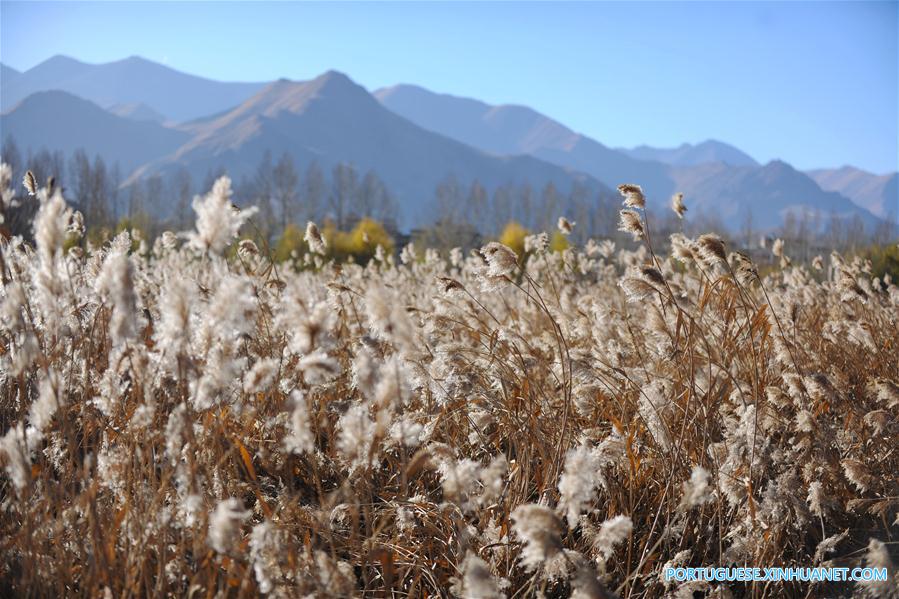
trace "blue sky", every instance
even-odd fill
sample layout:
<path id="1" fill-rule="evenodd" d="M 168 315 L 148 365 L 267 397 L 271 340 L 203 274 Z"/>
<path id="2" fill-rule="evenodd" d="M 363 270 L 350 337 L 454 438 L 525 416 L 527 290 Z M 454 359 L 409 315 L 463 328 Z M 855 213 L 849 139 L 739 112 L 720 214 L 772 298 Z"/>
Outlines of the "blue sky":
<path id="1" fill-rule="evenodd" d="M 105 62 L 137 54 L 187 72 L 223 80 L 307 79 L 334 67 L 370 89 L 402 82 L 497 103 L 524 103 L 610 146 L 670 146 L 716 138 L 736 145 L 763 162 L 779 157 L 801 168 L 854 164 L 879 173 L 899 167 L 899 62 L 897 2 L 830 2 L 424 3 L 269 3 L 153 2 L 66 3 L 0 2 L 0 61 L 23 71 L 58 53 L 90 62 Z"/>

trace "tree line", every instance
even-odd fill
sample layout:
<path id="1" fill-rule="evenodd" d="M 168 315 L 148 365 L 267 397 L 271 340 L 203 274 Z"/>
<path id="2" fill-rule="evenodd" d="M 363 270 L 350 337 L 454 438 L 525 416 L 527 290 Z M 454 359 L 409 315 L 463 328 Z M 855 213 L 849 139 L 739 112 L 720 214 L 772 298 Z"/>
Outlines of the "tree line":
<path id="1" fill-rule="evenodd" d="M 413 240 L 424 246 L 441 249 L 477 247 L 484 239 L 497 238 L 512 224 L 527 232 L 553 231 L 560 215 L 577 224 L 570 241 L 583 244 L 589 237 L 626 240 L 617 229 L 618 197 L 598 194 L 577 183 L 563 193 L 551 181 L 538 189 L 529 184 L 504 184 L 490 190 L 478 181 L 464 182 L 450 174 L 436 186 L 432 197 L 420 199 L 433 224 L 406 233 L 397 230 L 398 203 L 386 183 L 373 171 L 362 173 L 352 164 L 339 163 L 327 169 L 313 161 L 301 169 L 287 152 L 276 158 L 266 151 L 252 175 L 233 182 L 235 201 L 260 208 L 253 222 L 256 234 L 275 244 L 287 235 L 289 226 L 299 227 L 312 220 L 349 233 L 362 219 L 378 223 L 397 241 Z M 193 226 L 194 216 L 191 204 L 193 196 L 207 192 L 224 170 L 211 170 L 200 181 L 183 167 L 126 183 L 118 164 L 107 164 L 99 155 L 91 157 L 81 148 L 67 156 L 59 151 L 21 152 L 12 138 L 5 139 L 2 148 L 2 160 L 11 166 L 16 185 L 29 168 L 41 184 L 52 176 L 69 201 L 81 211 L 90 232 L 102 237 L 122 228 L 138 228 L 150 239 L 165 230 L 186 230 Z M 782 237 L 805 260 L 827 249 L 855 249 L 875 243 L 885 244 L 896 237 L 895 226 L 886 223 L 868 232 L 859 218 L 849 219 L 807 211 L 787 214 L 779 231 L 768 232 L 769 236 Z M 694 235 L 712 230 L 725 234 L 728 228 L 713 214 L 698 214 L 682 222 L 671 210 L 650 211 L 648 215 L 655 237 L 662 242 L 674 231 Z M 750 212 L 739 229 L 729 235 L 734 246 L 759 251 L 761 231 L 755 230 Z M 30 213 L 34 203 L 21 202 L 21 207 L 7 219 L 6 227 L 14 234 L 30 235 Z"/>

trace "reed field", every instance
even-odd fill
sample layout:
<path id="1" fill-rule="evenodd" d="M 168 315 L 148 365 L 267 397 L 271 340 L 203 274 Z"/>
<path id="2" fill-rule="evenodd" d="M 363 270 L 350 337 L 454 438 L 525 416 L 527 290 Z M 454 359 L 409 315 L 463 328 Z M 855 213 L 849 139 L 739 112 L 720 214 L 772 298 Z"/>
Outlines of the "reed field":
<path id="1" fill-rule="evenodd" d="M 3 291 L 0 300 L 0 595 L 24 597 L 623 597 L 897 597 L 899 506 L 899 287 L 887 276 L 877 279 L 866 261 L 833 253 L 804 264 L 790 262 L 790 247 L 776 241 L 764 269 L 714 235 L 655 237 L 639 186 L 622 185 L 621 228 L 635 239 L 625 244 L 602 240 L 550 250 L 550 235 L 567 235 L 576 224 L 560 218 L 558 231 L 528 236 L 520 254 L 495 241 L 469 253 L 428 249 L 377 250 L 365 264 L 330 260 L 327 239 L 309 223 L 302 252 L 276 263 L 267 247 L 239 235 L 252 227 L 253 209 L 235 210 L 227 177 L 194 202 L 195 229 L 144 240 L 125 231 L 100 246 L 81 238 L 84 223 L 59 190 L 25 179 L 37 207 L 32 242 L 9 236 L 0 245 Z M 665 581 L 663 571 L 672 566 L 867 566 L 888 568 L 889 580 L 867 583 Z M 10 204 L 15 183 L 4 168 L 3 204 Z M 683 200 L 676 196 L 671 209 L 683 216 Z"/>

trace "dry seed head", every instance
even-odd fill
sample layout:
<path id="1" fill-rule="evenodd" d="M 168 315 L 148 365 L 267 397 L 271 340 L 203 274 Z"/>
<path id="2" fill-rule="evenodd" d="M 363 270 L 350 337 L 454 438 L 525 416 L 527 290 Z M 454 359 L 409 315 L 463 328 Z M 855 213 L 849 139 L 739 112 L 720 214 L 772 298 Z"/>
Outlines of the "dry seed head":
<path id="1" fill-rule="evenodd" d="M 619 214 L 619 225 L 618 230 L 623 232 L 630 233 L 633 237 L 634 241 L 638 241 L 644 238 L 644 228 L 640 216 L 636 211 L 628 209 L 622 209 Z"/>
<path id="2" fill-rule="evenodd" d="M 627 302 L 632 303 L 639 303 L 653 296 L 658 290 L 644 279 L 640 277 L 630 276 L 625 276 L 620 279 L 618 284 L 625 296 Z"/>
<path id="3" fill-rule="evenodd" d="M 487 262 L 488 266 L 488 275 L 500 277 L 511 274 L 517 266 L 518 262 L 517 254 L 510 248 L 498 242 L 490 242 L 481 249 L 481 254 Z"/>
<path id="4" fill-rule="evenodd" d="M 641 186 L 634 184 L 623 184 L 618 186 L 618 190 L 624 198 L 624 205 L 630 208 L 645 208 L 645 199 Z"/>
<path id="5" fill-rule="evenodd" d="M 251 512 L 243 510 L 242 502 L 235 498 L 229 498 L 219 503 L 216 508 L 210 516 L 209 521 L 208 541 L 210 546 L 219 553 L 229 553 L 240 534 L 240 524 L 250 516 Z"/>
<path id="6" fill-rule="evenodd" d="M 772 248 L 772 254 L 777 257 L 783 257 L 784 249 L 784 241 L 779 238 L 773 241 Z"/>
<path id="7" fill-rule="evenodd" d="M 217 254 L 222 252 L 236 237 L 241 226 L 258 210 L 254 206 L 241 210 L 235 207 L 231 202 L 232 193 L 230 177 L 223 176 L 216 180 L 211 191 L 204 196 L 198 196 L 193 199 L 192 206 L 197 215 L 196 222 L 196 231 L 188 234 L 191 245 L 202 251 L 210 251 Z"/>
<path id="8" fill-rule="evenodd" d="M 453 278 L 442 276 L 438 276 L 437 278 L 440 283 L 444 293 L 450 294 L 451 292 L 464 290 L 464 286 L 459 282 Z"/>
<path id="9" fill-rule="evenodd" d="M 29 196 L 34 196 L 37 191 L 37 183 L 32 171 L 28 170 L 25 174 L 23 178 L 23 184 L 28 192 Z"/>
<path id="10" fill-rule="evenodd" d="M 726 261 L 726 252 L 724 242 L 717 236 L 713 234 L 703 234 L 697 240 L 697 246 L 703 261 L 710 265 Z"/>
<path id="11" fill-rule="evenodd" d="M 253 240 L 248 239 L 244 239 L 239 242 L 238 251 L 247 256 L 254 256 L 259 254 L 258 248 Z"/>
<path id="12" fill-rule="evenodd" d="M 712 496 L 709 483 L 710 477 L 710 473 L 704 468 L 700 466 L 694 466 L 689 480 L 683 483 L 683 495 L 681 505 L 684 507 L 691 508 L 708 502 L 712 500 Z"/>
<path id="13" fill-rule="evenodd" d="M 456 589 L 458 596 L 470 599 L 499 599 L 504 596 L 487 563 L 469 549 L 461 566 L 462 575 L 461 584 L 461 588 Z"/>
<path id="14" fill-rule="evenodd" d="M 671 248 L 671 252 L 673 257 L 683 262 L 686 262 L 692 260 L 696 260 L 696 255 L 694 251 L 695 243 L 680 233 L 675 233 L 670 236 Z"/>
<path id="15" fill-rule="evenodd" d="M 683 219 L 684 215 L 687 210 L 687 208 L 683 201 L 683 193 L 677 193 L 672 196 L 671 201 L 671 207 L 673 211 L 677 214 L 678 218 Z"/>
<path id="16" fill-rule="evenodd" d="M 526 571 L 533 572 L 548 559 L 554 556 L 562 550 L 561 535 L 561 522 L 558 516 L 548 507 L 535 504 L 525 504 L 517 506 L 511 515 L 514 532 L 524 545 L 521 554 L 521 561 Z"/>
<path id="17" fill-rule="evenodd" d="M 593 542 L 594 547 L 604 560 L 609 558 L 613 553 L 617 545 L 629 537 L 633 529 L 633 524 L 630 517 L 623 515 L 619 515 L 603 522 L 598 533 Z"/>
<path id="18" fill-rule="evenodd" d="M 736 251 L 731 254 L 732 257 L 737 266 L 736 271 L 741 281 L 746 284 L 758 278 L 758 274 L 757 269 L 749 257 L 749 256 L 742 252 Z"/>
<path id="19" fill-rule="evenodd" d="M 542 233 L 526 236 L 524 242 L 524 248 L 526 252 L 541 253 L 546 251 L 549 246 L 549 235 L 545 232 L 540 232 Z"/>
<path id="20" fill-rule="evenodd" d="M 314 222 L 310 221 L 307 224 L 304 240 L 310 247 L 310 251 L 316 254 L 324 255 L 326 252 L 327 245 L 326 241 L 321 234 L 317 226 Z"/>
<path id="21" fill-rule="evenodd" d="M 658 288 L 663 288 L 665 285 L 665 281 L 664 277 L 660 271 L 654 267 L 650 266 L 642 266 L 640 270 L 642 277 L 649 283 Z"/>
<path id="22" fill-rule="evenodd" d="M 892 381 L 884 378 L 885 379 L 879 379 L 874 382 L 874 387 L 878 400 L 889 409 L 894 409 L 899 408 L 899 385 Z"/>
<path id="23" fill-rule="evenodd" d="M 859 285 L 855 275 L 846 268 L 840 268 L 837 272 L 837 284 L 838 288 L 842 293 L 841 297 L 843 301 L 849 301 L 853 299 L 857 299 L 863 303 L 867 303 L 868 295 Z"/>

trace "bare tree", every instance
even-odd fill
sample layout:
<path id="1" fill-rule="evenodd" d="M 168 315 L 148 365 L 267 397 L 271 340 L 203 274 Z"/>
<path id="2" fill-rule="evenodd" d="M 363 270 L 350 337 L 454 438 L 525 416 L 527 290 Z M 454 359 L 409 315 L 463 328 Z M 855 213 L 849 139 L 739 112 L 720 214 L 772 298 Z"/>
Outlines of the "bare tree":
<path id="1" fill-rule="evenodd" d="M 435 190 L 436 209 L 437 221 L 443 223 L 459 223 L 464 222 L 463 192 L 457 178 L 453 175 L 449 175 L 442 181 L 438 185 Z"/>
<path id="2" fill-rule="evenodd" d="M 470 186 L 465 206 L 464 220 L 468 223 L 481 225 L 487 209 L 489 201 L 489 197 L 487 191 L 478 179 L 474 179 Z"/>
<path id="3" fill-rule="evenodd" d="M 846 228 L 846 244 L 850 249 L 855 250 L 865 245 L 865 230 L 864 223 L 859 215 L 856 213 L 849 221 Z"/>
<path id="4" fill-rule="evenodd" d="M 497 234 L 501 231 L 505 224 L 513 219 L 515 212 L 513 209 L 513 200 L 514 188 L 510 185 L 504 185 L 496 188 L 493 193 L 491 203 L 491 216 L 490 223 L 491 225 L 489 233 L 493 234 Z"/>
<path id="5" fill-rule="evenodd" d="M 535 230 L 542 231 L 551 231 L 559 216 L 564 216 L 564 209 L 562 205 L 562 196 L 558 191 L 554 183 L 550 180 L 543 188 L 541 192 L 541 200 L 538 212 L 539 215 L 535 224 Z"/>
<path id="6" fill-rule="evenodd" d="M 357 201 L 359 185 L 357 172 L 351 164 L 339 163 L 334 168 L 332 172 L 332 186 L 329 198 L 329 206 L 338 229 L 344 229 L 348 223 L 350 215 Z"/>
<path id="7" fill-rule="evenodd" d="M 302 187 L 302 220 L 312 220 L 316 221 L 320 219 L 322 206 L 326 188 L 325 176 L 322 170 L 316 162 L 311 162 L 306 169 Z"/>
<path id="8" fill-rule="evenodd" d="M 89 195 L 86 203 L 84 216 L 90 225 L 100 227 L 108 225 L 111 219 L 112 203 L 112 185 L 105 162 L 98 154 L 94 160 L 90 175 Z"/>
<path id="9" fill-rule="evenodd" d="M 395 204 L 384 182 L 372 171 L 368 171 L 363 179 L 358 198 L 358 215 L 363 217 L 367 216 L 379 221 L 384 222 L 395 218 Z"/>
<path id="10" fill-rule="evenodd" d="M 517 189 L 516 198 L 516 209 L 515 211 L 518 216 L 517 220 L 523 224 L 527 228 L 534 228 L 533 209 L 535 203 L 533 187 L 528 183 L 524 183 Z"/>
<path id="11" fill-rule="evenodd" d="M 154 174 L 147 179 L 145 183 L 145 207 L 142 216 L 145 220 L 145 228 L 149 228 L 150 224 L 161 222 L 167 215 L 167 211 L 163 199 L 163 182 L 162 177 L 158 174 Z"/>
<path id="12" fill-rule="evenodd" d="M 129 187 L 129 192 L 127 206 L 127 215 L 128 219 L 134 221 L 140 215 L 145 214 L 145 198 L 143 186 L 143 182 L 139 180 L 132 183 Z"/>
<path id="13" fill-rule="evenodd" d="M 67 189 L 69 197 L 82 211 L 86 217 L 90 220 L 91 213 L 90 206 L 90 198 L 92 190 L 92 170 L 90 160 L 84 149 L 80 148 L 74 152 L 69 162 L 69 173 Z"/>
<path id="14" fill-rule="evenodd" d="M 2 148 L 0 151 L 0 157 L 4 163 L 8 164 L 11 168 L 13 173 L 13 180 L 17 181 L 21 180 L 21 175 L 24 171 L 21 154 L 15 141 L 12 136 L 7 136 L 4 140 Z"/>
<path id="15" fill-rule="evenodd" d="M 299 176 L 296 170 L 292 157 L 285 151 L 272 171 L 273 195 L 274 202 L 278 207 L 281 219 L 281 229 L 286 228 L 287 224 L 296 220 L 299 197 Z"/>
<path id="16" fill-rule="evenodd" d="M 744 248 L 751 248 L 753 243 L 755 240 L 756 232 L 754 228 L 754 216 L 752 206 L 747 206 L 743 214 L 743 216 L 740 231 L 740 237 L 742 240 Z"/>
<path id="17" fill-rule="evenodd" d="M 272 197 L 273 197 L 273 169 L 270 151 L 266 151 L 257 168 L 254 177 L 250 186 L 252 190 L 252 203 L 258 207 L 259 215 L 256 219 L 265 236 L 270 236 L 275 222 Z"/>
<path id="18" fill-rule="evenodd" d="M 173 217 L 176 228 L 181 229 L 189 228 L 191 221 L 192 180 L 189 172 L 186 168 L 182 167 L 175 172 L 170 181 L 169 195 L 175 203 L 175 208 Z"/>

